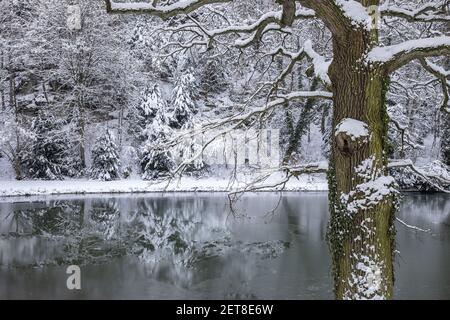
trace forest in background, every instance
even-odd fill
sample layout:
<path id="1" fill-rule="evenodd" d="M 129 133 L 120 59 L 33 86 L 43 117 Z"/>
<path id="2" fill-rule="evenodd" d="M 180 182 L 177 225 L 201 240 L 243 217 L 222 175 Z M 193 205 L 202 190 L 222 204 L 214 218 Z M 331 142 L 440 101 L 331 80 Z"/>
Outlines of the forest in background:
<path id="1" fill-rule="evenodd" d="M 2 113 L 0 121 L 0 178 L 5 179 L 33 179 L 56 180 L 72 178 L 86 178 L 102 180 L 126 179 L 131 177 L 152 180 L 167 177 L 184 160 L 202 148 L 194 143 L 182 143 L 170 149 L 161 148 L 161 143 L 173 137 L 180 131 L 241 112 L 240 108 L 252 98 L 251 106 L 256 107 L 264 103 L 268 92 L 257 92 L 256 98 L 251 96 L 258 84 L 275 80 L 290 65 L 288 55 L 262 55 L 256 42 L 248 53 L 224 46 L 219 52 L 194 46 L 186 33 L 176 31 L 179 26 L 199 20 L 211 25 L 228 18 L 210 9 L 184 16 L 176 16 L 163 22 L 157 17 L 148 16 L 106 15 L 104 1 L 0 0 L 0 106 Z M 409 159 L 424 172 L 450 178 L 450 118 L 440 107 L 444 98 L 440 82 L 417 61 L 396 71 L 391 78 L 387 101 L 389 117 L 389 158 Z M 302 165 L 328 161 L 332 103 L 312 98 L 297 102 L 290 102 L 257 119 L 259 128 L 280 129 L 281 164 Z M 314 44 L 314 50 L 329 59 L 332 54 L 329 31 L 318 21 L 310 20 L 293 26 L 295 36 L 279 36 L 286 47 L 297 50 L 310 38 Z M 414 24 L 403 23 L 393 18 L 385 22 L 396 26 L 395 31 L 382 35 L 387 43 L 448 33 L 447 24 L 434 22 Z M 314 91 L 322 87 L 306 61 L 299 61 L 283 81 L 281 91 L 297 90 Z M 401 168 L 392 173 L 403 189 L 436 190 L 425 178 L 408 168 Z M 256 8 L 274 9 L 273 2 L 261 0 L 240 2 L 232 13 L 234 20 L 250 24 Z M 185 173 L 197 176 L 213 176 L 233 170 L 233 166 L 196 161 L 190 164 Z M 70 5 L 80 6 L 81 28 L 71 28 L 68 22 Z M 242 166 L 241 171 L 257 172 L 257 166 Z M 448 63 L 448 57 L 435 59 L 441 64 Z M 265 47 L 280 39 L 268 39 Z"/>

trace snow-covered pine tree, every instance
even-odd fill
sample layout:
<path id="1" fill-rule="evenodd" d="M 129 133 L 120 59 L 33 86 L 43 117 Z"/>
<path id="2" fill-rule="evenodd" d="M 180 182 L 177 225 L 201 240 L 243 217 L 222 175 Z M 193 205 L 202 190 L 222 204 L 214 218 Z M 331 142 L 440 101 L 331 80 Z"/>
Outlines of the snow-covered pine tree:
<path id="1" fill-rule="evenodd" d="M 194 83 L 195 79 L 191 72 L 189 71 L 181 75 L 173 91 L 172 104 L 173 111 L 171 117 L 170 122 L 170 126 L 175 129 L 188 128 L 193 127 L 193 117 L 196 112 L 197 114 L 197 108 L 192 98 L 192 94 L 195 89 Z"/>
<path id="2" fill-rule="evenodd" d="M 168 173 L 174 169 L 175 165 L 171 151 L 161 146 L 172 134 L 172 129 L 168 126 L 169 121 L 165 113 L 166 111 L 164 107 L 158 111 L 156 116 L 146 130 L 147 140 L 142 148 L 141 154 L 141 162 L 142 178 L 146 180 L 154 179 L 160 176 Z"/>
<path id="3" fill-rule="evenodd" d="M 208 60 L 204 65 L 203 69 L 201 71 L 201 77 L 200 90 L 205 99 L 210 98 L 211 94 L 218 93 L 226 89 L 225 73 L 219 63 L 215 60 Z"/>
<path id="4" fill-rule="evenodd" d="M 149 86 L 145 89 L 139 102 L 133 109 L 130 116 L 131 129 L 131 133 L 135 136 L 136 140 L 141 143 L 147 140 L 146 129 L 150 125 L 160 109 L 165 109 L 166 103 L 162 97 L 160 88 L 157 83 Z"/>
<path id="5" fill-rule="evenodd" d="M 197 89 L 192 69 L 189 68 L 181 75 L 173 92 L 173 96 L 172 101 L 173 111 L 170 118 L 170 128 L 185 130 L 193 128 L 196 120 L 194 115 L 198 112 L 198 108 L 194 101 L 194 98 L 197 94 Z M 177 146 L 174 151 L 173 159 L 178 163 L 184 160 L 193 158 L 201 149 L 201 145 L 189 138 L 187 141 L 180 142 Z M 204 167 L 203 159 L 198 158 L 196 161 L 187 165 L 184 171 L 196 171 Z"/>
<path id="6" fill-rule="evenodd" d="M 32 121 L 31 130 L 33 139 L 28 142 L 28 147 L 23 149 L 21 156 L 23 171 L 26 177 L 36 179 L 45 179 L 50 180 L 57 179 L 61 179 L 64 171 L 65 158 L 69 143 L 66 136 L 62 131 L 62 123 L 46 110 L 42 109 L 38 113 L 37 117 Z"/>
<path id="7" fill-rule="evenodd" d="M 108 129 L 107 129 L 104 134 L 99 137 L 96 141 L 92 151 L 92 162 L 90 170 L 90 178 L 105 181 L 109 181 L 114 180 L 119 178 L 119 173 L 120 161 L 117 147 L 114 141 L 113 133 Z"/>

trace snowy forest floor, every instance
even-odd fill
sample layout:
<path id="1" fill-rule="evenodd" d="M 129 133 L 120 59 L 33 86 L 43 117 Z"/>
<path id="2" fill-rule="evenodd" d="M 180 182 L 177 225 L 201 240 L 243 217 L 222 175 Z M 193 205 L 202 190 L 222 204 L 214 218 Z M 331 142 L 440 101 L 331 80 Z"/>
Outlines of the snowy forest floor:
<path id="1" fill-rule="evenodd" d="M 165 192 L 227 192 L 246 187 L 249 182 L 251 182 L 250 177 L 241 176 L 233 184 L 229 178 L 224 178 L 204 177 L 200 178 L 190 177 L 183 177 L 180 179 L 175 179 L 170 182 L 164 180 L 158 181 L 146 181 L 137 179 L 133 179 L 109 181 L 98 181 L 83 179 L 66 180 L 56 181 L 32 180 L 15 181 L 7 180 L 0 181 L 0 196 L 20 196 L 64 194 L 87 194 L 110 193 L 126 193 Z M 298 179 L 293 178 L 286 183 L 284 191 L 328 191 L 326 176 L 324 174 L 302 175 Z M 273 185 L 283 180 L 284 175 L 281 173 L 273 175 L 263 183 L 265 185 Z M 276 190 L 273 188 L 267 188 L 263 191 L 271 191 Z"/>

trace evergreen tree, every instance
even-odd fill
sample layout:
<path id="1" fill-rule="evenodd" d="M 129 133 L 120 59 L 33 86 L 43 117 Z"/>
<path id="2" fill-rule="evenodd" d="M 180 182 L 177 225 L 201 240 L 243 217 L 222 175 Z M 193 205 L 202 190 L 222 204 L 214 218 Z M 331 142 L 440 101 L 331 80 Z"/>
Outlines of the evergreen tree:
<path id="1" fill-rule="evenodd" d="M 194 102 L 194 98 L 197 92 L 197 88 L 195 84 L 195 79 L 192 70 L 188 69 L 183 75 L 181 75 L 177 84 L 173 91 L 173 101 L 172 99 L 173 111 L 170 120 L 170 127 L 177 129 L 190 129 L 194 127 L 195 118 L 194 117 L 199 110 Z M 187 159 L 191 159 L 198 153 L 201 148 L 199 144 L 192 140 L 184 141 L 177 145 L 173 153 L 173 158 L 177 163 Z M 185 171 L 196 171 L 204 167 L 203 159 L 198 159 L 192 163 L 188 164 Z"/>
<path id="2" fill-rule="evenodd" d="M 118 153 L 118 149 L 114 141 L 114 138 L 112 133 L 109 129 L 96 140 L 94 147 L 92 151 L 92 164 L 90 170 L 90 175 L 91 179 L 96 179 L 106 181 L 114 180 L 119 178 L 119 170 L 120 162 Z"/>
<path id="3" fill-rule="evenodd" d="M 166 109 L 166 103 L 162 97 L 160 89 L 157 83 L 146 88 L 139 102 L 132 111 L 131 118 L 131 122 L 132 126 L 131 130 L 137 141 L 142 142 L 147 141 L 146 128 L 150 125 L 160 109 Z"/>
<path id="4" fill-rule="evenodd" d="M 201 76 L 201 92 L 204 96 L 206 100 L 211 94 L 218 93 L 225 90 L 226 88 L 225 75 L 221 67 L 216 60 L 210 60 L 206 62 L 203 68 Z"/>
<path id="5" fill-rule="evenodd" d="M 160 109 L 156 117 L 154 118 L 152 123 L 147 127 L 146 134 L 148 138 L 142 149 L 141 164 L 141 169 L 143 173 L 142 178 L 147 180 L 156 178 L 161 175 L 169 173 L 175 166 L 171 151 L 162 147 L 162 144 L 169 138 L 172 133 L 172 129 L 168 125 L 169 121 L 165 114 L 165 109 Z"/>
<path id="6" fill-rule="evenodd" d="M 44 110 L 39 110 L 37 117 L 32 121 L 31 130 L 33 137 L 28 143 L 28 147 L 23 150 L 21 155 L 23 170 L 26 176 L 37 179 L 61 179 L 65 168 L 64 168 L 66 153 L 68 146 L 67 136 L 62 133 L 62 124 L 51 114 Z"/>
<path id="7" fill-rule="evenodd" d="M 194 90 L 194 78 L 191 72 L 186 72 L 188 73 L 183 74 L 178 81 L 176 86 L 173 91 L 173 95 L 172 104 L 173 110 L 170 122 L 170 126 L 175 129 L 188 128 L 192 127 L 193 123 L 193 117 L 197 110 L 196 106 L 192 98 L 192 94 Z"/>

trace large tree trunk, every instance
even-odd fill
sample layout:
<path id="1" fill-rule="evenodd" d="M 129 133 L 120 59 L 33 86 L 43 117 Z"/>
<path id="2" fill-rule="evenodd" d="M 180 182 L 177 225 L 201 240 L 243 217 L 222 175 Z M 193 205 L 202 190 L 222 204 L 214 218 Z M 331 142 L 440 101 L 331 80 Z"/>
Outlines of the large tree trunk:
<path id="1" fill-rule="evenodd" d="M 385 93 L 387 89 L 388 76 L 384 71 L 364 64 L 361 60 L 367 50 L 377 42 L 371 33 L 359 30 L 355 30 L 341 38 L 334 38 L 334 58 L 329 70 L 334 98 L 333 131 L 329 178 L 331 216 L 328 233 L 328 237 L 332 255 L 336 299 L 390 299 L 393 294 L 393 267 L 394 229 L 393 224 L 396 192 L 394 180 L 387 176 L 387 161 L 385 153 L 387 138 L 387 115 L 385 107 Z M 365 128 L 368 134 L 359 134 L 354 130 L 347 130 L 340 124 L 344 123 L 349 124 L 356 124 L 352 127 L 360 130 Z"/>

